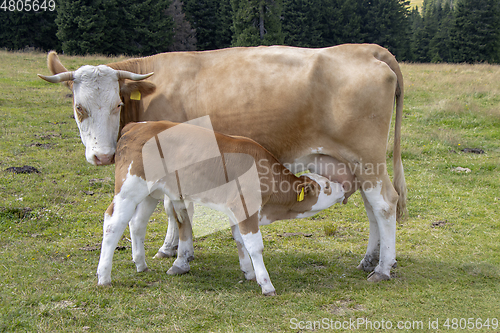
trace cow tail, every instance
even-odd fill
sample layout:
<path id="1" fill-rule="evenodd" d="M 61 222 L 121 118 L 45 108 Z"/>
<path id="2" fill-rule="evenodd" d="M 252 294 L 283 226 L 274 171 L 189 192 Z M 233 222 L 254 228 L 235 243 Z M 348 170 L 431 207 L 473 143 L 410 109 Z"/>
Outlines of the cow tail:
<path id="1" fill-rule="evenodd" d="M 396 112 L 394 141 L 393 158 L 393 166 L 394 174 L 393 185 L 399 196 L 397 204 L 396 219 L 400 220 L 408 215 L 407 206 L 406 208 L 407 191 L 401 155 L 401 128 L 403 113 L 403 103 L 404 93 L 403 78 L 399 66 L 396 61 L 395 68 L 391 67 L 397 76 L 397 85 L 395 95 Z"/>

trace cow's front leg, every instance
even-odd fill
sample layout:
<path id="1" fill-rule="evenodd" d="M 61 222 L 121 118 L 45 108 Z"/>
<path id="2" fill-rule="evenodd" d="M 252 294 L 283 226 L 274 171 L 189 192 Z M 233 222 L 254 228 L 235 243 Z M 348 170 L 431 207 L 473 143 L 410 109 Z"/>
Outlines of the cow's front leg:
<path id="1" fill-rule="evenodd" d="M 365 208 L 369 221 L 369 238 L 366 253 L 364 257 L 357 268 L 364 271 L 368 272 L 372 272 L 379 263 L 380 247 L 380 236 L 378 223 L 374 213 L 371 205 L 367 199 L 365 193 L 361 190 L 362 197 L 364 201 Z"/>
<path id="2" fill-rule="evenodd" d="M 103 238 L 99 263 L 97 269 L 98 285 L 107 285 L 111 284 L 111 278 L 112 262 L 114 251 L 128 223 L 132 217 L 135 211 L 136 205 L 135 203 L 124 200 L 120 202 L 115 202 L 118 200 L 115 200 L 108 208 L 104 216 L 103 233 Z"/>
<path id="3" fill-rule="evenodd" d="M 162 246 L 158 251 L 154 258 L 159 258 L 174 257 L 177 252 L 179 240 L 179 232 L 177 224 L 177 217 L 172 203 L 170 199 L 165 194 L 164 202 L 165 210 L 167 214 L 168 220 L 168 224 L 166 236 L 164 242 Z"/>
<path id="4" fill-rule="evenodd" d="M 249 254 L 244 245 L 242 237 L 239 230 L 238 224 L 231 225 L 232 234 L 237 246 L 240 265 L 240 267 L 244 274 L 247 280 L 255 280 L 256 278 L 255 272 Z"/>
<path id="5" fill-rule="evenodd" d="M 172 266 L 167 272 L 167 274 L 172 275 L 177 275 L 186 273 L 190 270 L 189 261 L 194 260 L 194 255 L 192 235 L 192 228 L 189 216 L 187 210 L 183 201 L 174 202 L 174 208 L 175 208 L 178 220 L 179 238 L 179 244 L 177 252 L 177 258 L 174 262 Z"/>
<path id="6" fill-rule="evenodd" d="M 379 181 L 373 187 L 364 190 L 364 195 L 372 208 L 373 214 L 377 221 L 380 239 L 380 252 L 379 263 L 368 277 L 368 281 L 375 282 L 390 279 L 390 271 L 396 264 L 396 207 L 398 196 L 391 183 L 388 176 Z"/>
<path id="7" fill-rule="evenodd" d="M 272 296 L 276 295 L 275 289 L 271 281 L 263 260 L 263 242 L 261 233 L 258 227 L 258 215 L 257 213 L 249 218 L 239 223 L 239 226 L 244 246 L 247 250 L 252 261 L 255 272 L 257 283 L 261 286 L 263 295 Z"/>
<path id="8" fill-rule="evenodd" d="M 147 224 L 151 215 L 157 206 L 158 200 L 148 196 L 138 205 L 134 215 L 129 223 L 132 245 L 132 252 L 133 260 L 136 266 L 137 272 L 147 271 L 148 269 L 145 259 L 145 253 L 144 244 Z"/>

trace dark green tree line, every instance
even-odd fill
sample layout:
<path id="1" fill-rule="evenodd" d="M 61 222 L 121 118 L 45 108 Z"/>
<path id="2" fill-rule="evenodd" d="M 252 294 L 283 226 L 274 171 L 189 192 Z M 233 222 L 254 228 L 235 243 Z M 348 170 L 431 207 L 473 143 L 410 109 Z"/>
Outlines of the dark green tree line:
<path id="1" fill-rule="evenodd" d="M 27 47 L 45 50 L 54 49 L 71 54 L 104 54 L 147 55 L 166 51 L 209 50 L 235 46 L 273 45 L 278 44 L 305 47 L 324 47 L 346 43 L 376 43 L 389 49 L 401 61 L 428 62 L 479 62 L 500 63 L 500 0 L 424 0 L 422 8 L 410 9 L 408 0 L 157 0 L 57 0 L 56 5 L 57 12 L 12 12 L 0 9 L 0 47 L 15 50 Z"/>
<path id="2" fill-rule="evenodd" d="M 412 33 L 411 40 L 412 57 L 410 60 L 418 62 L 466 62 L 470 63 L 483 62 L 496 63 L 500 62 L 500 0 L 424 0 L 423 7 L 421 13 L 416 9 L 410 13 L 410 24 Z"/>
<path id="3" fill-rule="evenodd" d="M 57 37 L 62 41 L 62 50 L 69 54 L 88 54 L 99 53 L 107 55 L 116 54 L 139 55 L 147 55 L 167 51 L 168 47 L 172 42 L 174 22 L 172 17 L 168 16 L 166 12 L 170 4 L 170 0 L 148 0 L 144 1 L 124 0 L 59 0 L 58 5 L 58 16 L 56 20 L 58 27 Z"/>

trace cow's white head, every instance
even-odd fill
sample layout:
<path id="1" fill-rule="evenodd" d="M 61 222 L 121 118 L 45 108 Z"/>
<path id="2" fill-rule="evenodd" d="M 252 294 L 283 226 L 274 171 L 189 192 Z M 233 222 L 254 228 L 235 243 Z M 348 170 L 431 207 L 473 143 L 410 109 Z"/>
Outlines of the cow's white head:
<path id="1" fill-rule="evenodd" d="M 127 79 L 137 81 L 150 77 L 153 73 L 142 75 L 120 70 L 116 70 L 104 65 L 95 66 L 85 65 L 73 72 L 64 72 L 51 76 L 37 75 L 43 79 L 52 83 L 72 81 L 74 116 L 80 132 L 81 139 L 86 148 L 86 160 L 93 165 L 105 165 L 113 163 L 120 126 L 120 111 L 123 104 L 120 97 L 120 79 Z"/>

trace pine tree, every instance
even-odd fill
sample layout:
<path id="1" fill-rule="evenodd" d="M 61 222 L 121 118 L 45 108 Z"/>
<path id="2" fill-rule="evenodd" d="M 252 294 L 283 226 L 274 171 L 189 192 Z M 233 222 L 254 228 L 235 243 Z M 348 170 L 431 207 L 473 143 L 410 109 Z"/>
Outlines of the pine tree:
<path id="1" fill-rule="evenodd" d="M 320 47 L 325 46 L 325 41 L 323 35 L 325 28 L 321 21 L 322 15 L 322 10 L 325 0 L 285 0 L 284 3 L 283 19 L 282 26 L 284 37 L 284 44 L 292 46 L 305 47 Z"/>
<path id="2" fill-rule="evenodd" d="M 217 40 L 216 45 L 218 49 L 222 48 L 226 48 L 231 46 L 233 31 L 232 33 L 233 25 L 233 17 L 232 8 L 230 0 L 218 0 L 218 9 L 217 14 L 218 22 L 216 30 L 216 36 Z"/>
<path id="3" fill-rule="evenodd" d="M 233 22 L 234 32 L 232 46 L 249 46 L 266 45 L 283 44 L 284 38 L 282 31 L 281 15 L 282 9 L 282 0 L 231 0 L 233 12 Z"/>
<path id="4" fill-rule="evenodd" d="M 109 54 L 109 51 L 103 49 L 104 27 L 106 20 L 104 15 L 105 5 L 102 1 L 98 0 L 95 1 L 91 0 L 64 0 L 59 2 L 58 15 L 56 22 L 58 26 L 57 37 L 62 41 L 62 49 L 65 53 L 74 54 L 102 53 Z"/>
<path id="5" fill-rule="evenodd" d="M 186 15 L 186 19 L 190 22 L 191 26 L 196 29 L 197 43 L 197 50 L 211 50 L 229 47 L 231 44 L 232 33 L 231 29 L 232 25 L 232 12 L 230 0 L 184 0 L 184 4 L 183 9 Z"/>
<path id="6" fill-rule="evenodd" d="M 363 42 L 363 37 L 361 34 L 362 19 L 360 9 L 364 0 L 330 0 L 325 3 L 324 7 L 322 10 L 323 14 L 321 20 L 324 27 L 324 32 L 325 46 L 336 45 L 346 43 L 358 43 Z"/>
<path id="7" fill-rule="evenodd" d="M 148 0 L 139 2 L 134 0 L 60 0 L 57 19 L 58 31 L 57 36 L 61 40 L 63 51 L 70 54 L 90 54 L 99 53 L 108 55 L 115 54 L 140 55 L 149 55 L 166 51 L 172 42 L 173 29 L 173 19 L 166 14 L 166 10 L 170 4 L 170 0 Z"/>
<path id="8" fill-rule="evenodd" d="M 466 62 L 470 63 L 483 62 L 498 63 L 500 60 L 500 5 L 498 0 L 461 0 L 456 5 L 456 16 L 455 23 L 452 29 L 452 41 L 455 53 L 454 57 L 454 61 L 459 62 Z"/>
<path id="9" fill-rule="evenodd" d="M 452 49 L 450 33 L 454 21 L 454 17 L 449 2 L 442 3 L 442 0 L 437 0 L 434 9 L 434 18 L 436 29 L 434 35 L 429 44 L 429 55 L 432 62 L 448 62 L 452 61 Z"/>
<path id="10" fill-rule="evenodd" d="M 0 10 L 0 47 L 14 50 L 23 49 L 27 47 L 46 51 L 54 49 L 61 50 L 61 45 L 56 36 L 57 28 L 55 21 L 57 15 L 56 11 L 47 10 L 41 10 L 37 12 L 31 11 L 6 11 Z"/>
<path id="11" fill-rule="evenodd" d="M 411 31 L 411 56 L 409 60 L 419 62 L 425 62 L 427 59 L 428 50 L 428 46 L 429 42 L 425 43 L 424 34 L 424 20 L 420 14 L 418 6 L 412 9 L 409 16 Z"/>
<path id="12" fill-rule="evenodd" d="M 361 28 L 361 33 L 362 37 L 365 42 L 374 43 L 378 44 L 387 48 L 400 60 L 404 60 L 410 57 L 410 44 L 408 39 L 409 31 L 409 23 L 408 19 L 409 7 L 409 1 L 403 0 L 367 0 L 361 1 L 360 14 L 363 24 Z"/>
<path id="13" fill-rule="evenodd" d="M 192 28 L 189 22 L 185 20 L 185 15 L 182 11 L 183 3 L 178 0 L 174 0 L 171 4 L 167 10 L 167 15 L 173 18 L 174 23 L 173 32 L 174 32 L 172 45 L 168 47 L 168 51 L 192 51 L 196 50 L 196 30 Z"/>

